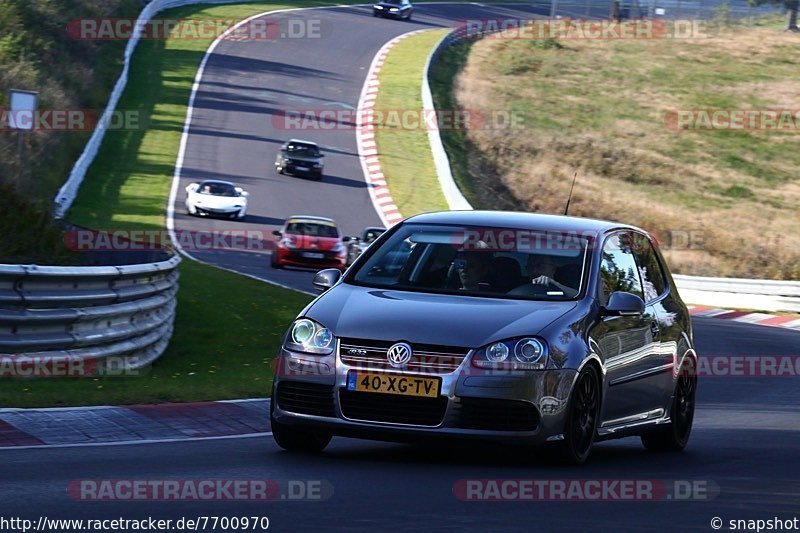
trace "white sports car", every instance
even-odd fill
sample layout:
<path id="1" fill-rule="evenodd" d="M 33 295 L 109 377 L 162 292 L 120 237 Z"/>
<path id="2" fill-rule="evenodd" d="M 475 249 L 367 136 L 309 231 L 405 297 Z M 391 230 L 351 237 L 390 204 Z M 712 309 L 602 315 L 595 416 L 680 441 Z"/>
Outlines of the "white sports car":
<path id="1" fill-rule="evenodd" d="M 187 196 L 185 203 L 187 213 L 191 215 L 202 216 L 202 215 L 227 217 L 241 220 L 246 216 L 248 193 L 241 188 L 227 181 L 207 180 L 202 182 L 189 184 L 186 188 Z"/>

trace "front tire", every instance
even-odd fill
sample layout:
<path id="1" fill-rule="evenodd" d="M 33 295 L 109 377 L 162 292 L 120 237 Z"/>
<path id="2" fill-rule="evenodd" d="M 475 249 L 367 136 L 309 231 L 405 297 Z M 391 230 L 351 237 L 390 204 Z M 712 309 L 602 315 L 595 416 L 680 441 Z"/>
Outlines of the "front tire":
<path id="1" fill-rule="evenodd" d="M 585 366 L 577 378 L 568 404 L 567 417 L 564 432 L 564 439 L 561 445 L 561 455 L 563 460 L 570 464 L 583 464 L 589 456 L 595 437 L 599 418 L 601 389 L 599 376 L 595 367 L 590 364 Z"/>
<path id="2" fill-rule="evenodd" d="M 652 451 L 675 452 L 683 450 L 687 444 L 690 436 L 693 423 L 695 405 L 696 383 L 696 377 L 689 366 L 685 366 L 677 380 L 671 410 L 669 423 L 642 435 L 641 439 L 645 448 Z"/>
<path id="3" fill-rule="evenodd" d="M 277 251 L 273 251 L 271 255 L 270 264 L 271 267 L 275 269 L 280 269 L 283 267 L 277 262 L 276 257 L 277 259 Z"/>
<path id="4" fill-rule="evenodd" d="M 327 433 L 303 430 L 290 425 L 283 424 L 276 421 L 272 412 L 275 399 L 273 398 L 271 402 L 270 417 L 272 434 L 275 441 L 280 447 L 289 452 L 312 453 L 320 452 L 330 443 L 332 436 Z"/>

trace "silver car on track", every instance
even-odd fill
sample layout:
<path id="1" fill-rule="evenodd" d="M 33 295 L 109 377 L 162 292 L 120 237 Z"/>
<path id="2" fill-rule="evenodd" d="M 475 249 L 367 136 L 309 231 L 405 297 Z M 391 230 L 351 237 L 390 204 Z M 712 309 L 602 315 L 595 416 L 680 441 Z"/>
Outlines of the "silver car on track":
<path id="1" fill-rule="evenodd" d="M 305 308 L 287 331 L 277 360 L 271 406 L 272 433 L 279 446 L 292 451 L 320 451 L 335 435 L 390 440 L 449 438 L 488 440 L 520 445 L 554 444 L 569 462 L 583 463 L 596 440 L 639 435 L 647 449 L 680 450 L 687 444 L 692 427 L 696 386 L 696 358 L 689 315 L 655 242 L 641 229 L 616 223 L 568 217 L 501 212 L 452 212 L 417 215 L 391 228 L 361 255 L 343 277 L 337 269 L 318 272 L 313 284 L 325 292 Z"/>

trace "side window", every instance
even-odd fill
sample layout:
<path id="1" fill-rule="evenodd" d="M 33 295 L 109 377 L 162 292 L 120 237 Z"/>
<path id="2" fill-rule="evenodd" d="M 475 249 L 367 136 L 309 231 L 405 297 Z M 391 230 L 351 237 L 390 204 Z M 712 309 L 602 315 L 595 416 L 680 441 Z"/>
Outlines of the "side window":
<path id="1" fill-rule="evenodd" d="M 617 233 L 608 238 L 603 246 L 600 270 L 600 285 L 599 296 L 601 305 L 607 304 L 610 294 L 617 291 L 623 291 L 635 294 L 643 298 L 642 288 L 633 251 L 632 241 L 630 233 Z"/>
<path id="2" fill-rule="evenodd" d="M 638 266 L 639 273 L 641 278 L 646 302 L 652 301 L 664 293 L 666 286 L 663 269 L 653 248 L 648 238 L 644 235 L 637 233 L 633 233 L 633 247 Z"/>

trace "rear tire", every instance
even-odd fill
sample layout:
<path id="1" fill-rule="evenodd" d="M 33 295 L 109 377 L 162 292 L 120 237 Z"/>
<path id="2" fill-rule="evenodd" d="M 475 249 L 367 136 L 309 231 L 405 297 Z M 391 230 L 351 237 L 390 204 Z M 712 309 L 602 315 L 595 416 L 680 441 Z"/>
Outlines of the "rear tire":
<path id="1" fill-rule="evenodd" d="M 322 432 L 303 430 L 290 425 L 283 424 L 276 421 L 272 413 L 275 400 L 273 396 L 270 412 L 271 432 L 276 443 L 285 450 L 290 452 L 313 453 L 321 452 L 331 441 L 332 435 Z"/>
<path id="2" fill-rule="evenodd" d="M 583 464 L 589 456 L 596 434 L 599 417 L 601 394 L 600 380 L 597 371 L 593 365 L 589 364 L 585 366 L 576 379 L 567 408 L 567 418 L 564 430 L 564 440 L 560 445 L 561 459 L 568 464 Z"/>
<path id="3" fill-rule="evenodd" d="M 657 428 L 642 435 L 641 440 L 645 448 L 651 451 L 674 452 L 683 450 L 687 444 L 691 433 L 695 406 L 696 382 L 696 377 L 688 366 L 684 366 L 676 384 L 670 415 L 670 423 Z"/>

